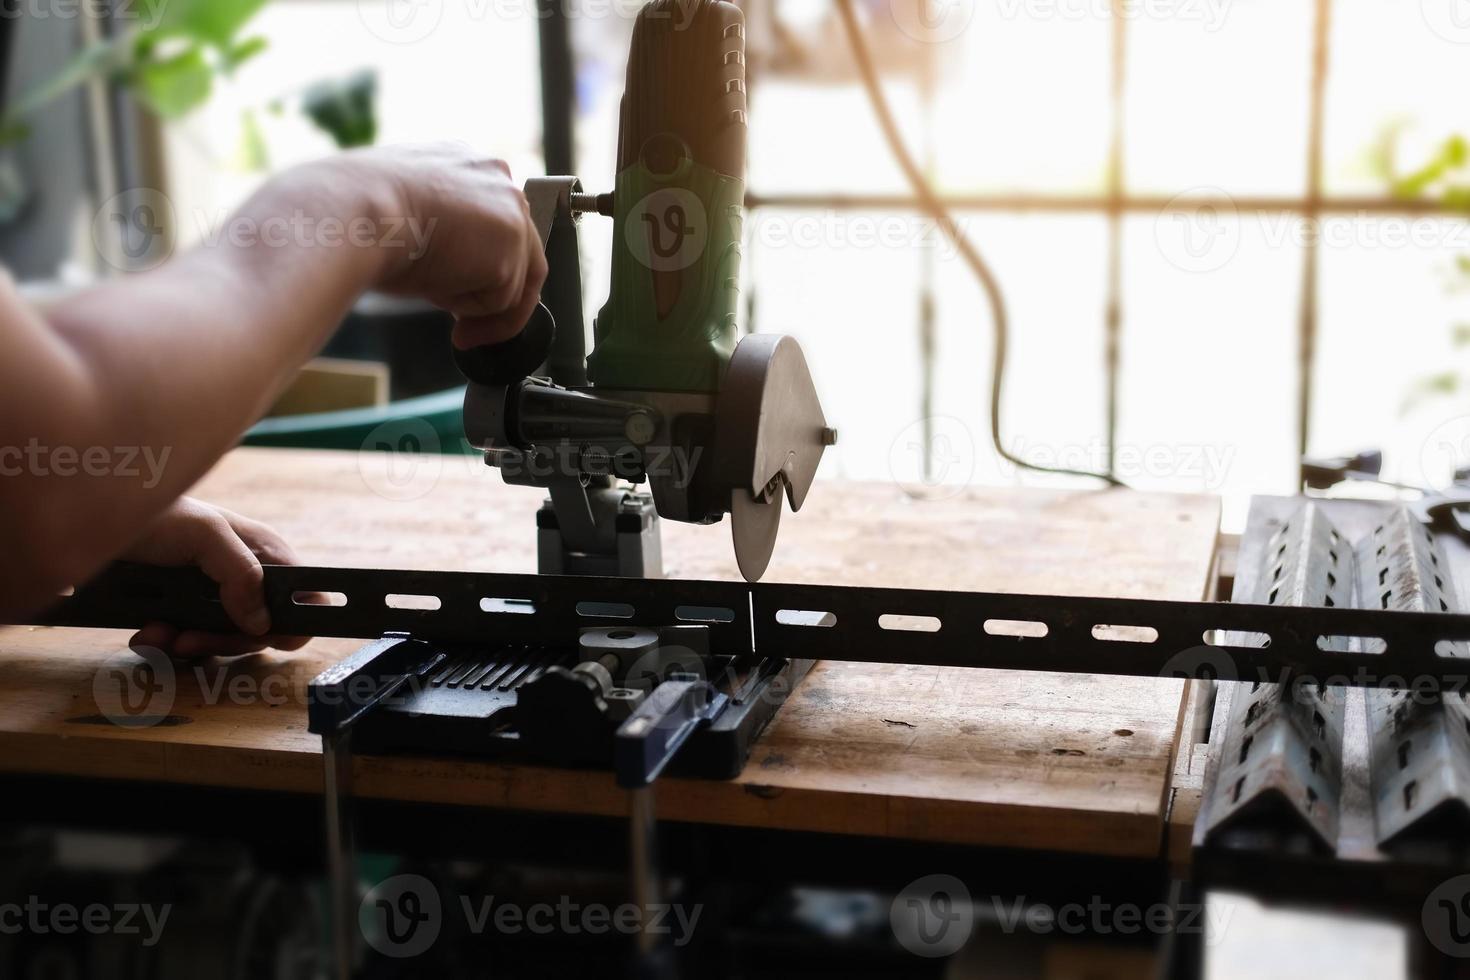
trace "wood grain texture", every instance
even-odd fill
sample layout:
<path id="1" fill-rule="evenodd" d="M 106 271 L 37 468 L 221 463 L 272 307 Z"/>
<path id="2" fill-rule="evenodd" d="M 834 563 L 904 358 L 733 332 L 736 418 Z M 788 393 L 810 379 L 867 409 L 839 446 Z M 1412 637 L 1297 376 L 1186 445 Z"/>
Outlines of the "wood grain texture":
<path id="1" fill-rule="evenodd" d="M 730 782 L 665 780 L 657 787 L 660 816 L 679 820 L 1138 856 L 1157 855 L 1162 847 L 1174 752 L 1184 708 L 1181 681 L 881 665 L 820 664 L 768 729 L 741 778 Z M 888 484 L 821 483 L 800 515 L 788 515 L 767 580 L 1192 599 L 1208 593 L 1219 510 L 1212 498 L 1155 494 L 975 489 L 941 500 L 915 500 Z M 304 686 L 315 673 L 356 646 L 356 640 L 318 640 L 301 652 L 177 670 L 166 724 L 121 729 L 102 716 L 113 669 L 129 667 L 125 633 L 37 628 L 0 629 L 0 769 L 319 793 L 320 745 L 305 730 Z M 533 571 L 535 491 L 506 487 L 475 458 L 445 457 L 412 464 L 384 454 L 239 449 L 196 487 L 195 494 L 277 525 L 308 563 L 501 571 Z M 607 774 L 435 758 L 357 758 L 357 790 L 367 796 L 589 814 L 622 815 L 627 801 Z M 665 525 L 665 560 L 670 577 L 738 578 L 726 528 Z"/>

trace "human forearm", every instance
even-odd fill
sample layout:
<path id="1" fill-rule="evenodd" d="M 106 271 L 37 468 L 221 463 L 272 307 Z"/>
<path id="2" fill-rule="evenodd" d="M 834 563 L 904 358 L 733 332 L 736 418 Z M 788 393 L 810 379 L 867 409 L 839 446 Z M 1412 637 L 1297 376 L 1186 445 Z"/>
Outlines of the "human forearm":
<path id="1" fill-rule="evenodd" d="M 0 573 L 0 614 L 36 607 L 62 585 L 77 583 L 124 548 L 207 469 L 270 404 L 298 367 L 321 346 L 360 292 L 371 287 L 427 299 L 456 315 L 456 343 L 487 343 L 510 336 L 526 322 L 545 274 L 545 262 L 528 210 L 504 166 L 455 145 L 358 152 L 274 179 L 200 247 L 151 272 L 110 282 L 39 313 L 10 292 L 0 295 L 0 331 L 8 350 L 0 364 L 0 455 L 35 446 L 37 457 L 0 480 L 0 548 L 14 559 Z"/>
<path id="2" fill-rule="evenodd" d="M 148 275 L 119 279 L 77 296 L 48 311 L 48 323 L 90 371 L 96 407 L 90 418 L 91 431 L 77 435 L 82 443 L 170 446 L 170 467 L 159 487 L 172 497 L 183 491 L 262 414 L 301 364 L 322 345 L 358 295 L 382 274 L 383 250 L 370 243 L 323 242 L 319 229 L 360 219 L 376 226 L 390 207 L 344 181 L 341 188 L 326 188 L 324 176 L 309 168 L 268 185 L 233 216 L 217 237 Z M 296 230 L 272 231 L 271 221 L 296 220 Z"/>
<path id="3" fill-rule="evenodd" d="M 76 577 L 128 544 L 137 531 L 190 486 L 261 415 L 298 368 L 325 341 L 360 292 L 381 275 L 382 252 L 371 245 L 328 244 L 294 235 L 273 241 L 233 232 L 260 225 L 285 211 L 316 223 L 378 218 L 384 205 L 320 187 L 319 179 L 310 173 L 271 185 L 242 208 L 218 243 L 202 246 L 148 275 L 119 279 L 59 304 L 45 315 L 73 370 L 61 390 L 65 407 L 30 420 L 29 431 L 8 433 L 7 445 L 23 441 L 45 453 L 107 453 L 108 464 L 94 470 L 50 464 L 30 474 L 47 488 L 39 502 L 49 514 L 87 515 L 88 532 L 83 547 L 63 552 L 65 569 Z M 118 462 L 131 454 L 138 464 L 126 467 Z"/>

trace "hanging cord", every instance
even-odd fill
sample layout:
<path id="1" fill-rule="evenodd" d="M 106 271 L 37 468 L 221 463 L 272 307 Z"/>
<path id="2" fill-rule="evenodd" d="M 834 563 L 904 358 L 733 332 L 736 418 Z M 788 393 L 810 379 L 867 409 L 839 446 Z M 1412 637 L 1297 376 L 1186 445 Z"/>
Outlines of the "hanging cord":
<path id="1" fill-rule="evenodd" d="M 1008 346 L 1008 324 L 1005 306 L 999 286 L 991 270 L 960 229 L 928 183 L 904 144 L 878 81 L 877 75 L 853 9 L 852 0 L 837 0 L 837 6 L 867 95 L 893 157 L 902 169 L 922 209 L 934 220 L 965 261 L 985 292 L 993 321 L 994 350 L 990 392 L 990 427 L 992 446 L 1001 458 L 1020 468 L 1037 472 L 1099 479 L 1113 486 L 1124 486 L 1123 482 L 1111 474 L 1069 468 L 1044 466 L 1024 460 L 1005 448 L 1001 434 L 1000 413 Z"/>

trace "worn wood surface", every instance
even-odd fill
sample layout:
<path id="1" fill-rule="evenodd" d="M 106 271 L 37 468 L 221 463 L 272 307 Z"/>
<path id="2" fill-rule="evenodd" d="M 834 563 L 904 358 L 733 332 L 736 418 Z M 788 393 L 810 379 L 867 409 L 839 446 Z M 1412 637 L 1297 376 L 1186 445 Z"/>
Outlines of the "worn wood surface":
<path id="1" fill-rule="evenodd" d="M 657 787 L 659 814 L 668 819 L 1127 855 L 1156 855 L 1163 845 L 1175 749 L 1185 706 L 1181 681 L 898 666 L 820 664 L 768 729 L 740 779 L 729 782 L 665 780 Z M 788 515 L 767 580 L 1193 599 L 1207 594 L 1219 512 L 1213 498 L 1135 493 L 971 490 L 940 500 L 914 500 L 892 484 L 821 483 L 800 515 Z M 166 723 L 142 729 L 120 728 L 105 717 L 115 678 L 108 668 L 130 665 L 124 632 L 12 627 L 0 631 L 0 770 L 311 792 L 321 788 L 319 744 L 305 731 L 304 685 L 322 667 L 353 649 L 357 641 L 319 640 L 294 655 L 267 655 L 176 671 Z M 506 487 L 475 458 L 445 457 L 409 462 L 387 454 L 239 450 L 205 479 L 195 494 L 277 525 L 310 564 L 532 571 L 536 491 Z M 363 795 L 572 813 L 623 814 L 627 803 L 608 774 L 429 758 L 357 758 L 357 788 Z M 665 561 L 671 577 L 737 578 L 726 527 L 665 526 Z"/>

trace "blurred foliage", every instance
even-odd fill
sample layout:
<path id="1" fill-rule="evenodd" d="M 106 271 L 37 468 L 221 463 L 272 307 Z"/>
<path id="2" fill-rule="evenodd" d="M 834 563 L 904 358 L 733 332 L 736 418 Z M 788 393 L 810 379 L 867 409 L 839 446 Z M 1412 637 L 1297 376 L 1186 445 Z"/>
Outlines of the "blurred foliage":
<path id="1" fill-rule="evenodd" d="M 1470 163 L 1470 145 L 1463 136 L 1456 134 L 1448 137 L 1431 153 L 1430 158 L 1408 172 L 1400 172 L 1397 165 L 1398 143 L 1402 127 L 1393 127 L 1385 134 L 1374 154 L 1375 167 L 1386 180 L 1391 194 L 1401 199 L 1419 199 L 1427 196 L 1436 197 L 1447 208 L 1470 212 Z"/>
<path id="2" fill-rule="evenodd" d="M 0 124 L 0 144 L 24 137 L 30 117 L 57 98 L 94 78 L 106 78 L 128 86 L 138 100 L 164 118 L 177 118 L 202 104 L 210 96 L 216 75 L 229 74 L 265 48 L 267 42 L 261 37 L 238 37 L 247 22 L 264 6 L 266 0 L 140 0 L 132 8 L 137 26 L 85 48 L 50 78 L 33 88 L 8 107 Z"/>
<path id="3" fill-rule="evenodd" d="M 344 78 L 319 82 L 309 88 L 302 97 L 303 112 L 322 130 L 332 137 L 337 146 L 343 149 L 370 145 L 376 140 L 377 126 L 375 107 L 377 76 L 373 69 L 362 69 Z"/>
<path id="4" fill-rule="evenodd" d="M 1399 167 L 1399 147 L 1403 126 L 1396 124 L 1387 128 L 1372 152 L 1372 166 L 1394 197 L 1405 200 L 1437 199 L 1445 208 L 1470 214 L 1470 143 L 1460 134 L 1449 135 L 1417 166 L 1404 170 Z M 1470 321 L 1452 324 L 1450 335 L 1451 346 L 1464 362 L 1460 366 L 1436 372 L 1414 381 L 1404 406 L 1405 412 L 1425 401 L 1470 391 Z M 1470 286 L 1470 255 L 1462 254 L 1454 258 L 1453 273 L 1460 287 Z"/>
<path id="5" fill-rule="evenodd" d="M 267 170 L 270 158 L 265 137 L 257 111 L 247 108 L 242 113 L 240 136 L 233 163 L 236 169 L 247 172 L 254 172 Z"/>
<path id="6" fill-rule="evenodd" d="M 232 75 L 239 67 L 266 49 L 266 38 L 240 35 L 268 0 L 139 0 L 132 6 L 136 28 L 87 47 L 51 77 L 24 94 L 0 116 L 0 146 L 25 138 L 29 119 L 55 99 L 92 80 L 102 77 L 126 86 L 139 102 L 166 119 L 177 119 L 204 104 L 212 94 L 217 77 Z M 342 79 L 326 80 L 310 87 L 301 98 L 302 112 L 340 148 L 368 145 L 375 141 L 377 128 L 375 105 L 377 78 L 373 70 L 362 70 Z M 246 170 L 266 169 L 269 159 L 259 114 L 247 108 L 242 117 L 242 132 L 236 163 Z M 269 108 L 278 115 L 282 111 L 279 99 Z"/>

